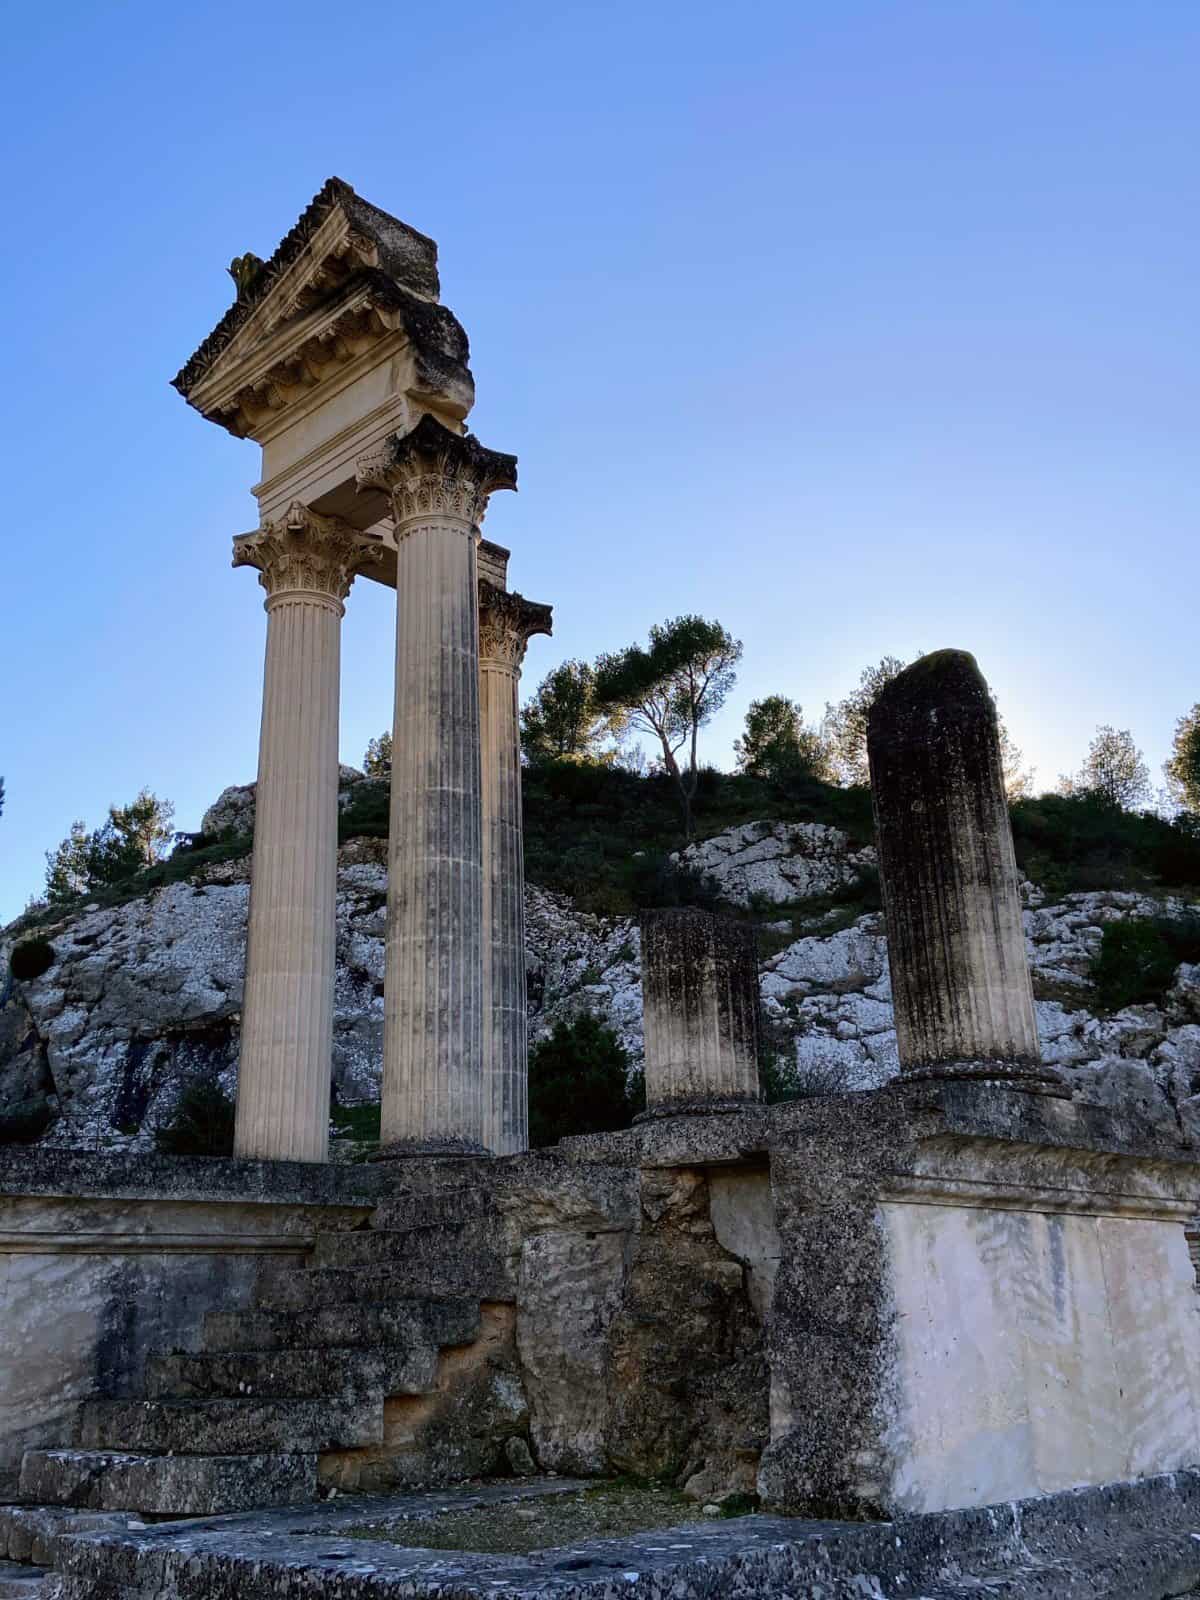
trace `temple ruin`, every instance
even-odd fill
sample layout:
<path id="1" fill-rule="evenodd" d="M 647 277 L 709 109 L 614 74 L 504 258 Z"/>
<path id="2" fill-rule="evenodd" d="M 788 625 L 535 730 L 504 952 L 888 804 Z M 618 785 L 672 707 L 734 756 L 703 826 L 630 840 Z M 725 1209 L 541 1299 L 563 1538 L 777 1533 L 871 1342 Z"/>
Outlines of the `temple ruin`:
<path id="1" fill-rule="evenodd" d="M 528 639 L 551 630 L 551 610 L 508 590 L 508 552 L 481 539 L 489 495 L 516 486 L 516 463 L 465 430 L 473 395 L 464 330 L 439 302 L 435 246 L 331 179 L 269 260 L 235 262 L 236 302 L 174 381 L 202 416 L 262 446 L 258 528 L 234 538 L 234 566 L 254 566 L 266 593 L 267 637 L 235 1157 L 213 1160 L 36 1148 L 0 1150 L 5 1272 L 0 1310 L 0 1557 L 35 1566 L 0 1591 L 74 1600 L 428 1596 L 610 1597 L 1088 1595 L 1154 1600 L 1200 1587 L 1200 1325 L 1188 1238 L 1200 1201 L 1200 1154 L 1137 1114 L 1073 1101 L 1040 1057 L 991 695 L 971 655 L 939 650 L 897 676 L 870 712 L 869 751 L 901 1073 L 883 1088 L 766 1105 L 760 1097 L 754 933 L 746 920 L 662 907 L 642 919 L 648 1112 L 631 1127 L 528 1150 L 518 679 Z M 397 590 L 380 1161 L 329 1164 L 340 628 L 356 577 Z M 621 1475 L 673 1484 L 695 1510 L 675 1525 L 513 1554 L 425 1547 L 421 1535 L 454 1506 L 527 1508 Z"/>

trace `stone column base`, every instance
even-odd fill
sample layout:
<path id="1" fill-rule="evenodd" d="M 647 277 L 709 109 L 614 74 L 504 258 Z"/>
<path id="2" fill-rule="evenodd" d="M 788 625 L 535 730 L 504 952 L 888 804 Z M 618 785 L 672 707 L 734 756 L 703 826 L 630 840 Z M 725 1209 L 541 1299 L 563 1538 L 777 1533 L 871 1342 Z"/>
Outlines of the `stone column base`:
<path id="1" fill-rule="evenodd" d="M 657 1103 L 636 1115 L 634 1119 L 634 1125 L 666 1118 L 705 1116 L 716 1114 L 741 1112 L 760 1104 L 757 1099 L 748 1095 L 729 1095 L 723 1096 L 697 1097 Z"/>

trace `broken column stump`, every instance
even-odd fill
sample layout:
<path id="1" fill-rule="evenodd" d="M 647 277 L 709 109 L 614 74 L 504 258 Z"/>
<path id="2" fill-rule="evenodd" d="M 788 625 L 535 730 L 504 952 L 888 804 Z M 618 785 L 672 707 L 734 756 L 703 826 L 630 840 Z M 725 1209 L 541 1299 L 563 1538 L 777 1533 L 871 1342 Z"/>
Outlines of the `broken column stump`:
<path id="1" fill-rule="evenodd" d="M 758 1101 L 758 972 L 753 928 L 734 919 L 694 909 L 673 908 L 644 912 L 641 927 L 647 1117 L 734 1110 Z"/>
<path id="2" fill-rule="evenodd" d="M 1058 1073 L 1042 1064 L 1023 931 L 1016 865 L 1003 781 L 996 712 L 988 687 L 972 655 L 945 649 L 918 660 L 889 683 L 869 711 L 867 740 L 900 1062 L 903 1076 L 983 1079 L 1041 1093 L 1065 1093 Z"/>

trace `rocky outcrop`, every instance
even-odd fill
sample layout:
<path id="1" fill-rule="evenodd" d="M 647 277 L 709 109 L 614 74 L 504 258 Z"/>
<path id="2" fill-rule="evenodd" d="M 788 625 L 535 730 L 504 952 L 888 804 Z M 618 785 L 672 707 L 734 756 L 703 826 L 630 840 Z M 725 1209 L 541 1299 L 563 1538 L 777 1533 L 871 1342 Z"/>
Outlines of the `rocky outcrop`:
<path id="1" fill-rule="evenodd" d="M 42 976 L 0 991 L 0 1136 L 81 1147 L 146 1148 L 188 1077 L 213 1072 L 231 1089 L 236 1070 L 248 897 L 249 857 L 204 866 L 191 878 L 115 908 L 88 906 L 39 930 L 52 944 L 54 960 Z M 789 916 L 766 923 L 776 948 L 760 967 L 764 1015 L 777 1051 L 777 1074 L 810 1092 L 872 1087 L 898 1070 L 882 917 L 863 915 L 845 925 L 843 908 L 806 915 L 804 901 L 839 886 L 848 896 L 870 860 L 837 829 L 773 823 L 734 828 L 685 852 L 685 858 L 717 879 L 729 901 L 789 907 Z M 1120 918 L 1183 914 L 1183 903 L 1116 891 L 1074 895 L 1052 905 L 1026 884 L 1025 932 L 1034 981 L 1043 1059 L 1068 1072 L 1079 1095 L 1103 1103 L 1133 1095 L 1157 1118 L 1200 1139 L 1200 965 L 1181 965 L 1161 1003 L 1102 1016 L 1092 1009 L 1089 972 L 1106 924 Z M 531 1039 L 543 1038 L 556 1023 L 589 1011 L 612 1025 L 636 1063 L 642 1052 L 640 942 L 636 920 L 580 913 L 568 898 L 531 885 L 527 891 L 527 968 Z M 333 1090 L 343 1104 L 376 1097 L 382 1050 L 386 875 L 384 842 L 357 838 L 339 851 Z M 15 929 L 0 937 L 0 971 L 6 972 Z M 219 803 L 231 814 L 241 790 L 226 791 Z"/>
<path id="2" fill-rule="evenodd" d="M 726 830 L 675 855 L 671 859 L 714 883 L 724 901 L 734 906 L 783 905 L 832 894 L 853 884 L 876 862 L 873 848 L 853 850 L 847 834 L 836 828 L 814 823 L 753 822 Z"/>

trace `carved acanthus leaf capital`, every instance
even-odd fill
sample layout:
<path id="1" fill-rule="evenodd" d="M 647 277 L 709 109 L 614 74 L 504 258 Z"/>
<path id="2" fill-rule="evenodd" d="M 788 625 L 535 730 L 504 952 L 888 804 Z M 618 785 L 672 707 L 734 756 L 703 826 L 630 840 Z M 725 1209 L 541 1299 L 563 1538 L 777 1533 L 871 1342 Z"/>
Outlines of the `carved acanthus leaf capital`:
<path id="1" fill-rule="evenodd" d="M 471 434 L 457 435 L 427 412 L 409 433 L 391 436 L 380 449 L 356 462 L 357 485 L 382 489 L 390 496 L 398 537 L 403 537 L 404 525 L 434 514 L 476 527 L 481 523 L 490 494 L 498 489 L 516 489 L 516 457 L 485 449 Z"/>
<path id="2" fill-rule="evenodd" d="M 552 631 L 552 607 L 529 601 L 519 594 L 503 590 L 485 580 L 479 580 L 479 617 L 480 661 L 500 662 L 518 671 L 523 660 L 529 638 L 536 634 L 550 635 Z"/>
<path id="3" fill-rule="evenodd" d="M 321 516 L 296 500 L 282 517 L 234 540 L 233 567 L 251 565 L 259 570 L 259 581 L 270 597 L 292 591 L 312 593 L 344 601 L 356 574 L 367 566 L 383 560 L 383 546 L 365 539 L 362 534 L 340 518 Z"/>

